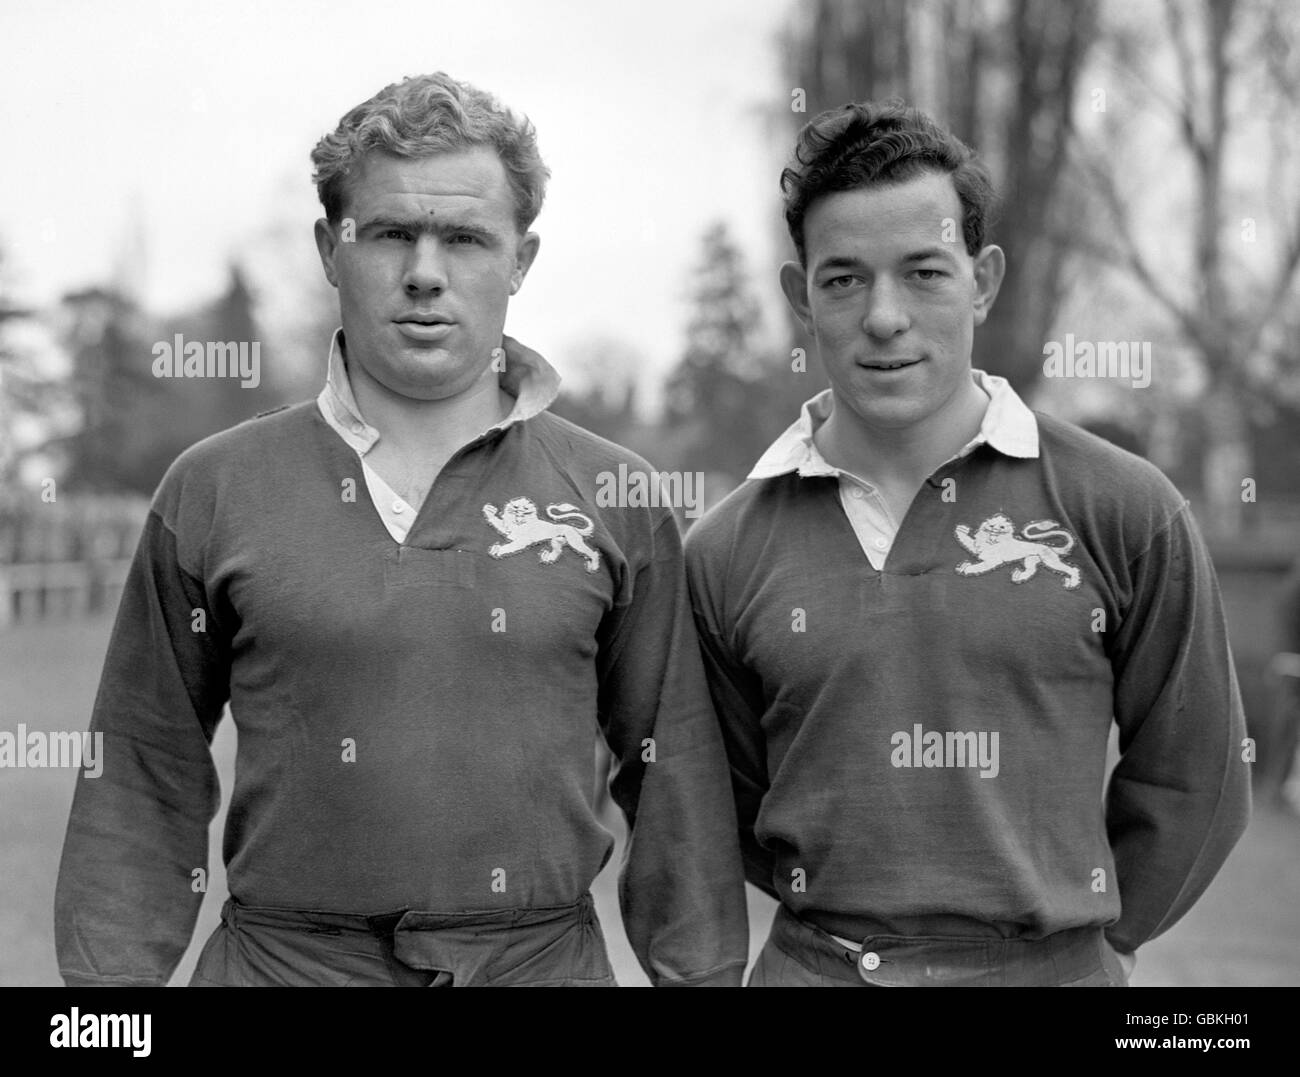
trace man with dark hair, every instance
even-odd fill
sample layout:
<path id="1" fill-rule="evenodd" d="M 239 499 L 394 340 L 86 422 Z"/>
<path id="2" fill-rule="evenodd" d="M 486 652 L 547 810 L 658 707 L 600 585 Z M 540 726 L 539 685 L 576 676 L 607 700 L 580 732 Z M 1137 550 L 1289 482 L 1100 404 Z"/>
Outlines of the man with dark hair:
<path id="1" fill-rule="evenodd" d="M 747 948 L 743 885 L 724 755 L 691 622 L 678 528 L 670 508 L 598 507 L 602 474 L 650 469 L 639 457 L 548 413 L 559 379 L 543 358 L 502 336 L 507 308 L 539 250 L 533 225 L 547 180 L 531 128 L 481 91 L 440 74 L 402 81 L 349 112 L 312 154 L 325 218 L 316 223 L 317 248 L 342 312 L 320 398 L 242 424 L 187 449 L 161 481 L 125 588 L 91 722 L 104 744 L 103 776 L 77 787 L 55 898 L 59 967 L 68 985 L 165 985 L 186 948 L 200 904 L 218 788 L 208 745 L 228 701 L 238 730 L 238 764 L 223 846 L 231 897 L 190 981 L 195 985 L 598 986 L 614 982 L 588 889 L 615 844 L 593 809 L 593 740 L 602 733 L 617 762 L 611 790 L 631 826 L 619 891 L 630 944 L 655 985 L 739 985 Z"/>
<path id="2" fill-rule="evenodd" d="M 1124 985 L 1137 947 L 1177 922 L 1206 887 L 1247 824 L 1250 776 L 1240 754 L 1244 725 L 1214 573 L 1185 501 L 1155 467 L 1071 425 L 1029 410 L 1005 380 L 971 368 L 973 333 L 988 315 L 1004 273 L 1004 252 L 985 241 L 993 193 L 983 166 L 969 149 L 917 110 L 860 103 L 822 114 L 804 128 L 782 182 L 797 259 L 780 268 L 784 294 L 815 342 L 831 384 L 761 458 L 746 481 L 687 535 L 688 576 L 712 690 L 725 732 L 748 880 L 782 902 L 751 985 Z M 1121 758 L 1103 795 L 1108 737 L 1117 724 Z"/>

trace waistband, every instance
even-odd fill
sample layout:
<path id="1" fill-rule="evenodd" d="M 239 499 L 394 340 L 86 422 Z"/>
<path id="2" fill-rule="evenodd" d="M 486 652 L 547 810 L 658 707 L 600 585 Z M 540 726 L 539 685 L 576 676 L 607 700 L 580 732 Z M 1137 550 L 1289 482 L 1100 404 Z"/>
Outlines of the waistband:
<path id="1" fill-rule="evenodd" d="M 400 910 L 389 913 L 368 915 L 247 906 L 229 898 L 222 907 L 222 921 L 234 933 L 269 929 L 313 936 L 369 936 L 391 947 L 393 956 L 408 968 L 425 971 L 450 973 L 456 985 L 468 986 L 487 980 L 493 966 L 502 964 L 505 957 L 511 965 L 546 951 L 579 927 L 597 924 L 593 898 L 588 892 L 573 903 L 563 905 L 460 912 Z"/>
<path id="2" fill-rule="evenodd" d="M 862 950 L 854 951 L 823 930 L 799 918 L 781 904 L 772 925 L 771 939 L 784 953 L 817 974 L 835 979 L 878 986 L 1052 986 L 1084 979 L 1103 968 L 1104 933 L 1100 927 L 1077 927 L 1037 939 L 1004 939 L 989 937 L 869 935 L 859 940 Z"/>

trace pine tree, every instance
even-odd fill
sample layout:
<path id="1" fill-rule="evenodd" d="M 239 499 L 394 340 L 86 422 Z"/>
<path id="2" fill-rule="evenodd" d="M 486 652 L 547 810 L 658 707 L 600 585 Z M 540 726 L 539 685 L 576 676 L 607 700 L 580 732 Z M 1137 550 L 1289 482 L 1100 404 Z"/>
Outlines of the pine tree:
<path id="1" fill-rule="evenodd" d="M 765 424 L 757 420 L 765 413 L 764 390 L 760 376 L 766 365 L 758 343 L 759 307 L 749 288 L 741 252 L 722 223 L 715 223 L 703 235 L 701 259 L 695 272 L 690 297 L 693 308 L 683 356 L 665 383 L 664 423 L 671 436 L 679 464 L 690 470 L 721 471 L 737 481 L 747 473 L 769 440 Z"/>

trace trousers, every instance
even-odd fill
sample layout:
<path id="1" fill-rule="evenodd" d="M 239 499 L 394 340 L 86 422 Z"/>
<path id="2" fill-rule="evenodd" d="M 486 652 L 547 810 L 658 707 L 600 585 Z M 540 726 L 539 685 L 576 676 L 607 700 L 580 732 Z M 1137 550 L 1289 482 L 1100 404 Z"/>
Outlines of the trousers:
<path id="1" fill-rule="evenodd" d="M 441 913 L 406 910 L 374 916 L 252 907 L 228 900 L 222 908 L 222 922 L 205 944 L 189 986 L 617 986 L 590 893 L 570 905 L 460 913 Z"/>
<path id="2" fill-rule="evenodd" d="M 796 917 L 783 905 L 778 909 L 771 931 L 747 982 L 750 987 L 825 986 L 1084 986 L 1112 987 L 1127 986 L 1119 960 L 1099 927 L 1072 929 L 1038 939 L 871 935 L 861 940 L 862 952 L 848 948 L 820 928 Z"/>

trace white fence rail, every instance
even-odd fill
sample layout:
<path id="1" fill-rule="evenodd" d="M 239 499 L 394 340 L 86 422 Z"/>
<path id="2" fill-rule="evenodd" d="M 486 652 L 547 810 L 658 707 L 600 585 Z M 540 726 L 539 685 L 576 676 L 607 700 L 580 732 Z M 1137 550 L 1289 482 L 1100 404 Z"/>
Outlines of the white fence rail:
<path id="1" fill-rule="evenodd" d="M 38 562 L 0 565 L 0 629 L 47 618 L 72 618 L 116 609 L 131 561 L 128 557 L 109 560 L 87 561 Z"/>
<path id="2" fill-rule="evenodd" d="M 37 489 L 0 489 L 0 630 L 46 619 L 67 619 L 115 611 L 148 510 L 148 499 L 138 495 L 109 494 L 60 490 L 56 499 L 47 503 Z"/>

